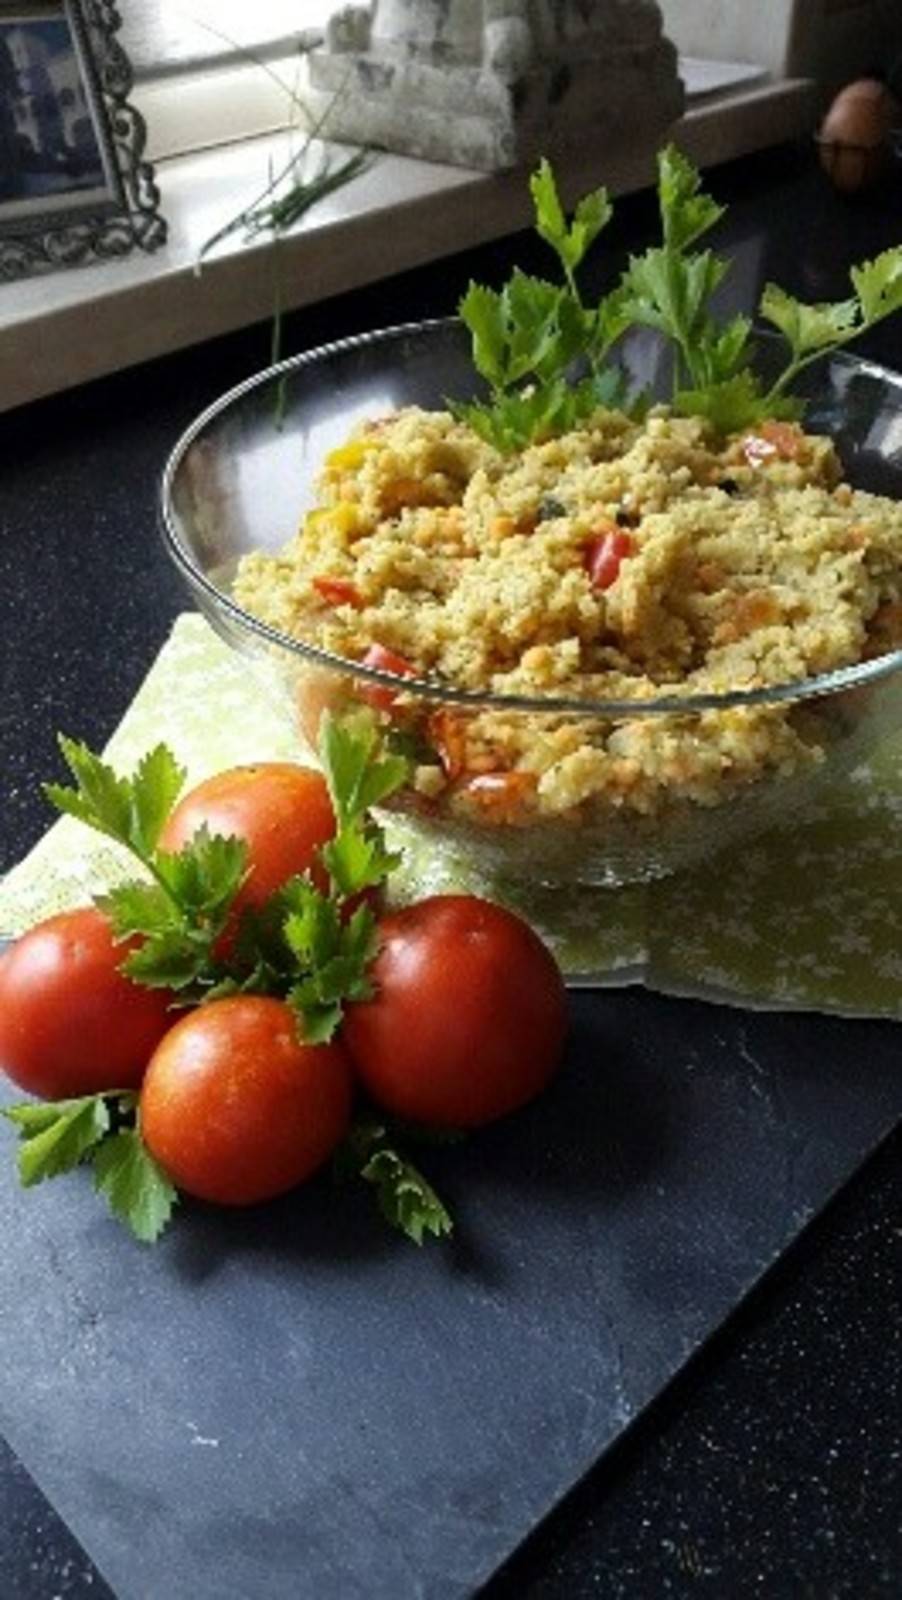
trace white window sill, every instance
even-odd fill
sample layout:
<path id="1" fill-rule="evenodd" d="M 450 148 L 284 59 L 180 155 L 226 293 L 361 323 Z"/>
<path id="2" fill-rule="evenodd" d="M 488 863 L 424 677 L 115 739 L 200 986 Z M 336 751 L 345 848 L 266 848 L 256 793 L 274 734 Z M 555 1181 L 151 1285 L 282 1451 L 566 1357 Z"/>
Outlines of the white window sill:
<path id="1" fill-rule="evenodd" d="M 203 243 L 266 185 L 269 163 L 285 159 L 288 135 L 278 134 L 159 163 L 157 171 L 170 236 L 165 247 L 156 253 L 59 272 L 0 287 L 0 411 L 269 317 L 273 307 L 273 271 L 266 242 L 245 245 L 236 234 L 195 270 Z M 529 221 L 529 197 L 522 173 L 491 176 L 391 155 L 378 155 L 368 170 L 317 206 L 280 246 L 283 309 L 309 304 L 515 230 Z M 812 125 L 813 87 L 807 80 L 787 80 L 695 102 L 673 132 L 691 158 L 705 167 L 798 135 Z M 563 173 L 568 198 L 601 181 L 618 194 L 647 185 L 653 174 L 653 156 L 594 151 Z"/>

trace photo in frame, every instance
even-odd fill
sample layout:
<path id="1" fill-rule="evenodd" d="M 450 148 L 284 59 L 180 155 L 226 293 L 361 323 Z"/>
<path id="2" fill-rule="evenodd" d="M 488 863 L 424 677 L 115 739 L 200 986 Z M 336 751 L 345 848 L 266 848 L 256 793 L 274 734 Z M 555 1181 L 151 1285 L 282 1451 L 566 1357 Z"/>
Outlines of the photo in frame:
<path id="1" fill-rule="evenodd" d="M 167 236 L 152 168 L 143 158 L 145 131 L 143 120 L 129 103 L 133 72 L 117 36 L 122 20 L 112 0 L 0 0 L 0 280 L 10 280 L 60 267 L 122 256 L 132 249 L 154 250 Z"/>

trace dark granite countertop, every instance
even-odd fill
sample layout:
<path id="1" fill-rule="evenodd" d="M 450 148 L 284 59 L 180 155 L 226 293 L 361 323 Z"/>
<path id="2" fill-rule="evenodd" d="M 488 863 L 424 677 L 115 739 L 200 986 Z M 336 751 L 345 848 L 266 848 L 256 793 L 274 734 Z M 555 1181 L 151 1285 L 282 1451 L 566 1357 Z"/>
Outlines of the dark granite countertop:
<path id="1" fill-rule="evenodd" d="M 561 1600 L 650 1595 L 865 1597 L 898 1592 L 902 1583 L 899 1266 L 902 1207 L 901 1139 L 895 1134 L 813 1224 L 730 1321 L 486 1587 L 493 1600 Z M 0 871 L 18 859 L 47 825 L 36 784 L 55 768 L 54 730 L 62 726 L 97 744 L 110 733 L 186 596 L 155 543 L 155 483 L 169 444 L 204 403 L 268 361 L 269 329 L 255 329 L 0 419 L 0 591 L 3 613 L 3 814 Z M 810 299 L 840 297 L 847 265 L 902 238 L 902 175 L 869 197 L 847 202 L 832 194 L 806 150 L 785 149 L 722 170 L 711 180 L 717 194 L 732 203 L 725 243 L 738 252 L 733 298 L 747 308 L 764 279 L 775 278 Z M 99 1597 L 107 1588 L 10 1451 L 0 1449 L 0 1592 L 6 1600 Z M 499 277 L 511 261 L 540 260 L 531 242 L 517 238 L 291 317 L 285 328 L 286 351 L 370 327 L 451 309 L 470 276 Z M 640 195 L 622 205 L 608 265 L 646 239 L 653 222 L 650 200 Z M 868 1030 L 818 1019 L 806 1025 L 836 1069 L 845 1051 L 867 1051 Z M 862 344 L 870 355 L 902 368 L 902 317 Z M 681 1005 L 647 997 L 667 1041 L 680 1037 Z M 163 1573 L 148 1600 L 166 1600 Z"/>

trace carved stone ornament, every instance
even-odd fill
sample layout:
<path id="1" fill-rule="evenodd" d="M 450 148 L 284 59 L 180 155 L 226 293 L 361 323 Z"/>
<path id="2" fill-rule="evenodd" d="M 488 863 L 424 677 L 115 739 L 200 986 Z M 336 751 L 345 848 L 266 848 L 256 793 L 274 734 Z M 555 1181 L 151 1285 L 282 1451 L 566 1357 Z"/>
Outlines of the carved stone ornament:
<path id="1" fill-rule="evenodd" d="M 128 101 L 132 86 L 131 65 L 117 37 L 122 22 L 114 0 L 65 0 L 40 5 L 0 0 L 0 279 L 9 280 L 65 266 L 122 256 L 136 247 L 150 252 L 165 242 L 166 230 L 151 166 L 143 159 L 146 135 L 143 120 Z"/>
<path id="2" fill-rule="evenodd" d="M 505 169 L 602 141 L 618 148 L 654 143 L 683 110 L 683 96 L 673 45 L 663 36 L 660 10 L 654 0 L 369 0 L 369 4 L 346 5 L 329 19 L 323 48 L 309 57 L 310 86 L 331 138 L 370 144 L 424 158 L 489 171 Z"/>

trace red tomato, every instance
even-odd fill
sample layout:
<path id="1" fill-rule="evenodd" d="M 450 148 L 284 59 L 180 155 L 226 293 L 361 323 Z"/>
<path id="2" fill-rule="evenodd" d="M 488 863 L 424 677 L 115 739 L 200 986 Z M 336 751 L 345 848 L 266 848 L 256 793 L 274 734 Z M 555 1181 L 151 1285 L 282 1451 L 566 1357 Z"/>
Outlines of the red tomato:
<path id="1" fill-rule="evenodd" d="M 183 1016 L 164 1037 L 149 1063 L 140 1098 L 140 1128 L 145 1143 L 176 1186 L 193 1196 L 224 1205 L 244 1205 L 266 1200 L 297 1186 L 326 1160 L 347 1130 L 351 1104 L 351 1073 L 345 1052 L 339 1044 L 308 1045 L 299 1041 L 295 1015 L 283 1001 L 261 996 L 242 995 L 211 1002 Z"/>
<path id="2" fill-rule="evenodd" d="M 247 844 L 250 874 L 235 899 L 235 916 L 248 907 L 259 906 L 290 877 L 310 869 L 317 886 L 325 890 L 329 880 L 318 860 L 318 849 L 334 835 L 334 817 L 325 780 L 317 771 L 290 763 L 263 763 L 229 769 L 208 779 L 186 794 L 171 814 L 159 840 L 164 851 L 179 851 L 204 823 L 213 834 L 241 837 Z"/>
<path id="3" fill-rule="evenodd" d="M 536 774 L 527 771 L 509 770 L 478 773 L 465 779 L 460 786 L 462 792 L 469 796 L 487 822 L 504 823 L 514 823 L 525 820 L 529 799 L 536 789 Z"/>
<path id="4" fill-rule="evenodd" d="M 375 642 L 368 649 L 361 659 L 362 665 L 403 677 L 417 677 L 417 670 L 404 657 Z M 357 691 L 360 698 L 377 710 L 390 710 L 397 697 L 397 691 L 361 680 Z"/>
<path id="5" fill-rule="evenodd" d="M 38 924 L 10 947 L 0 959 L 0 1066 L 21 1089 L 47 1099 L 69 1098 L 120 1088 L 138 1087 L 151 1054 L 173 1020 L 168 1008 L 172 994 L 135 985 L 118 970 L 133 942 L 114 944 L 108 921 L 93 906 L 57 915 Z"/>
<path id="6" fill-rule="evenodd" d="M 386 917 L 380 922 L 381 947 L 372 971 L 377 991 L 374 999 L 347 1007 L 343 1035 L 362 1083 L 374 1100 L 403 1119 L 438 1126 L 463 1128 L 488 1123 L 527 1102 L 545 1086 L 559 1065 L 566 1026 L 566 995 L 561 975 L 549 951 L 526 923 L 502 907 L 469 895 L 432 896 Z"/>
<path id="7" fill-rule="evenodd" d="M 633 553 L 633 543 L 629 534 L 611 525 L 608 530 L 595 537 L 585 546 L 583 560 L 593 588 L 602 591 L 610 587 L 617 578 L 623 560 Z"/>
<path id="8" fill-rule="evenodd" d="M 431 714 L 427 722 L 428 734 L 438 753 L 445 775 L 452 780 L 459 778 L 466 769 L 466 723 L 460 715 L 446 708 L 440 708 Z"/>
<path id="9" fill-rule="evenodd" d="M 331 605 L 347 604 L 359 609 L 363 604 L 362 598 L 351 581 L 338 577 L 320 576 L 312 579 L 312 586 L 324 601 Z"/>
<path id="10" fill-rule="evenodd" d="M 741 442 L 742 451 L 751 467 L 774 458 L 791 461 L 797 458 L 802 440 L 800 429 L 792 424 L 776 421 L 769 421 L 760 425 L 758 432 L 745 435 Z"/>

